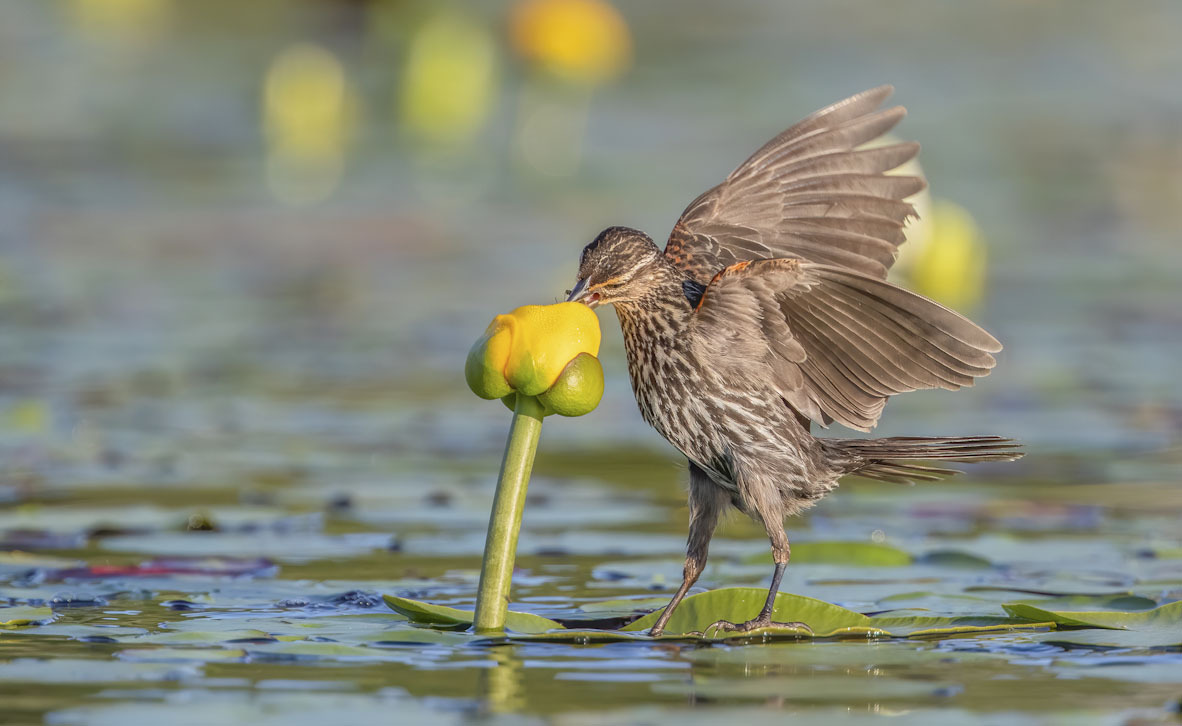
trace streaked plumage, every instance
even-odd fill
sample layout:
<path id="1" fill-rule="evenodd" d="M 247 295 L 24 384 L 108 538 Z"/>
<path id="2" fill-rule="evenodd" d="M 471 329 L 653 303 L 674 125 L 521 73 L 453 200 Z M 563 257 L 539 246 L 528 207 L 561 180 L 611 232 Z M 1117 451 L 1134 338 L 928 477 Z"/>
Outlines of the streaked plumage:
<path id="1" fill-rule="evenodd" d="M 956 312 L 885 281 L 913 208 L 904 199 L 924 187 L 923 179 L 885 174 L 918 153 L 918 144 L 904 143 L 864 150 L 859 147 L 889 131 L 905 114 L 901 107 L 877 111 L 892 89 L 886 86 L 863 93 L 817 112 L 773 139 L 716 186 L 691 203 L 675 226 L 663 254 L 644 233 L 621 227 L 608 228 L 584 249 L 572 300 L 614 305 L 623 330 L 632 384 L 643 418 L 689 458 L 690 466 L 690 530 L 684 582 L 653 632 L 658 633 L 705 565 L 709 541 L 721 512 L 732 505 L 765 525 L 777 564 L 766 608 L 742 629 L 768 625 L 772 600 L 790 553 L 782 519 L 815 503 L 845 475 L 853 473 L 890 481 L 929 481 L 955 472 L 916 460 L 973 461 L 1017 459 L 1016 444 L 997 437 L 901 438 L 870 440 L 821 439 L 810 434 L 810 421 L 870 431 L 891 395 L 927 388 L 957 389 L 988 373 L 1001 346 L 992 336 Z"/>

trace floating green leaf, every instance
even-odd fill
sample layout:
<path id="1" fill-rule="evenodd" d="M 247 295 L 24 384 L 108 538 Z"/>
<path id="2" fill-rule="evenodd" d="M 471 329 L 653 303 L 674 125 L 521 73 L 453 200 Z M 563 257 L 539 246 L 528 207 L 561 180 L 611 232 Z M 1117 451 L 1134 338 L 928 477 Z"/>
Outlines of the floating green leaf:
<path id="1" fill-rule="evenodd" d="M 329 660 L 365 660 L 400 661 L 406 659 L 404 653 L 386 649 L 332 642 L 294 641 L 246 647 L 247 652 L 254 658 L 260 656 L 295 658 L 314 660 L 324 659 Z"/>
<path id="2" fill-rule="evenodd" d="M 462 629 L 470 627 L 475 619 L 473 612 L 413 600 L 384 594 L 383 599 L 390 608 L 405 616 L 414 623 L 445 627 L 449 629 Z M 554 621 L 537 615 L 509 611 L 505 626 L 510 630 L 520 633 L 543 633 L 550 630 L 561 630 L 564 626 Z"/>
<path id="3" fill-rule="evenodd" d="M 124 640 L 134 643 L 154 643 L 184 645 L 197 645 L 225 643 L 231 641 L 244 641 L 265 639 L 273 637 L 270 633 L 256 629 L 234 629 L 230 630 L 160 631 Z"/>
<path id="4" fill-rule="evenodd" d="M 1137 611 L 1151 610 L 1157 606 L 1157 601 L 1147 597 L 1131 594 L 1113 594 L 1111 595 L 1073 595 L 1039 599 L 1024 599 L 1013 602 L 1031 605 L 1042 610 L 1053 611 L 1070 611 L 1094 608 L 1101 610 Z"/>
<path id="5" fill-rule="evenodd" d="M 991 569 L 995 567 L 994 563 L 987 559 L 978 555 L 957 550 L 934 550 L 915 559 L 916 564 L 931 565 L 945 567 L 953 567 L 965 569 Z"/>
<path id="6" fill-rule="evenodd" d="M 246 655 L 246 651 L 239 649 L 213 648 L 183 648 L 162 647 L 158 648 L 129 649 L 118 652 L 116 656 L 125 661 L 140 662 L 189 662 L 233 661 L 244 659 Z"/>
<path id="7" fill-rule="evenodd" d="M 1017 617 L 1053 621 L 1058 626 L 1070 628 L 1096 628 L 1133 631 L 1151 636 L 1155 645 L 1168 646 L 1182 644 L 1182 600 L 1142 612 L 1098 611 L 1059 611 L 1045 610 L 1026 603 L 1008 603 L 1004 605 L 1006 611 Z"/>
<path id="8" fill-rule="evenodd" d="M 871 617 L 819 600 L 787 593 L 777 594 L 773 616 L 774 621 L 800 621 L 812 628 L 812 633 L 802 629 L 773 628 L 753 633 L 740 633 L 708 629 L 719 620 L 742 622 L 757 615 L 765 600 L 766 591 L 756 588 L 728 588 L 691 596 L 683 602 L 668 623 L 666 634 L 699 634 L 706 638 L 740 638 L 760 634 L 805 637 L 926 637 L 964 633 L 999 632 L 1021 629 L 1036 629 L 1053 627 L 1048 618 L 974 616 L 952 617 L 933 616 Z M 660 610 L 644 617 L 623 628 L 626 633 L 650 629 L 660 615 Z"/>
<path id="9" fill-rule="evenodd" d="M 725 588 L 691 596 L 685 599 L 674 613 L 665 630 L 668 634 L 704 633 L 714 623 L 720 620 L 742 622 L 756 617 L 765 602 L 767 591 L 759 588 Z M 806 623 L 817 637 L 845 634 L 872 635 L 880 633 L 866 616 L 820 600 L 786 593 L 779 593 L 776 598 L 772 619 L 776 621 L 797 621 Z M 651 628 L 661 614 L 662 610 L 641 618 L 621 630 L 630 632 L 641 631 Z M 809 635 L 806 630 L 776 628 L 785 635 Z M 747 636 L 745 633 L 723 633 L 732 636 Z"/>
<path id="10" fill-rule="evenodd" d="M 909 637 L 916 638 L 971 633 L 1047 629 L 1054 626 L 1050 621 L 1018 617 L 980 616 L 958 616 L 952 617 L 919 615 L 897 617 L 887 616 L 871 618 L 872 622 L 897 637 Z"/>
<path id="11" fill-rule="evenodd" d="M 0 608 L 0 627 L 23 627 L 51 622 L 55 616 L 53 609 L 46 607 L 39 607 L 17 606 L 18 607 Z"/>
<path id="12" fill-rule="evenodd" d="M 29 568 L 39 567 L 59 569 L 82 566 L 86 563 L 80 560 L 58 557 L 37 553 L 32 553 L 19 550 L 0 551 L 0 567 Z M 4 528 L 0 522 L 0 529 Z"/>

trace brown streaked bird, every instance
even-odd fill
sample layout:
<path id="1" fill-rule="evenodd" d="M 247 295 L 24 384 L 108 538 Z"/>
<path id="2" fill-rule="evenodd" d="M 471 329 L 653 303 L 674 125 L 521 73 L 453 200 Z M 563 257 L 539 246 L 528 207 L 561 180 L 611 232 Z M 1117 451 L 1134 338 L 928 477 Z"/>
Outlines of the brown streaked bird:
<path id="1" fill-rule="evenodd" d="M 663 253 L 644 232 L 611 226 L 584 248 L 571 301 L 614 306 L 622 328 L 632 386 L 643 418 L 688 458 L 690 523 L 683 582 L 650 633 L 657 636 L 703 570 L 719 516 L 732 506 L 764 525 L 776 564 L 766 603 L 752 619 L 740 624 L 718 621 L 719 628 L 744 631 L 770 626 L 775 596 L 791 553 L 783 519 L 810 507 L 850 474 L 893 482 L 933 481 L 957 472 L 922 461 L 972 462 L 1013 460 L 1021 456 L 1016 442 L 996 436 L 906 437 L 875 439 L 817 438 L 810 433 L 810 422 L 869 431 L 877 422 L 889 396 L 918 389 L 958 389 L 989 373 L 1002 346 L 993 336 L 957 313 L 885 280 L 914 208 L 904 200 L 926 186 L 921 178 L 886 174 L 918 154 L 918 143 L 899 143 L 863 148 L 895 126 L 906 114 L 902 107 L 878 109 L 894 89 L 884 85 L 818 111 L 767 143 L 718 185 L 695 199 L 677 220 Z"/>

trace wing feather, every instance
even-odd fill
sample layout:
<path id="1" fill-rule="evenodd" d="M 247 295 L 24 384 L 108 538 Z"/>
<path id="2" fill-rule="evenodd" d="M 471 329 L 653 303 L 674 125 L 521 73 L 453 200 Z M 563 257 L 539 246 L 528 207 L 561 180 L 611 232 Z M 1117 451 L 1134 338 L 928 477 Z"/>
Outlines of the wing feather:
<path id="1" fill-rule="evenodd" d="M 881 280 L 838 267 L 792 258 L 737 262 L 716 274 L 706 289 L 687 329 L 693 351 L 714 369 L 749 376 L 766 372 L 781 398 L 798 413 L 824 425 L 836 421 L 853 429 L 868 430 L 876 424 L 889 397 L 907 391 L 935 388 L 955 389 L 972 385 L 974 378 L 989 374 L 995 362 L 992 354 L 1002 349 L 995 338 L 965 318 L 932 301 Z"/>
<path id="2" fill-rule="evenodd" d="M 791 256 L 842 267 L 883 279 L 896 257 L 896 249 L 905 239 L 902 227 L 915 214 L 913 206 L 904 200 L 926 186 L 921 178 L 885 174 L 916 156 L 920 147 L 914 143 L 899 143 L 868 149 L 859 147 L 884 135 L 906 115 L 902 107 L 877 110 L 894 89 L 886 85 L 857 95 L 814 113 L 768 142 L 729 175 L 722 183 L 701 195 L 686 208 L 670 236 L 664 253 L 691 278 L 705 285 L 720 269 L 739 261 Z"/>

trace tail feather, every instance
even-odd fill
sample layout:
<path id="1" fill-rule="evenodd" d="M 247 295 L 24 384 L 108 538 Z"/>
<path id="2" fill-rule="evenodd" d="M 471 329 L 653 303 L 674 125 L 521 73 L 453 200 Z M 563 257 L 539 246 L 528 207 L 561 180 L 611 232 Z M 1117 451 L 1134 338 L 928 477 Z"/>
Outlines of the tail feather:
<path id="1" fill-rule="evenodd" d="M 961 473 L 957 470 L 912 463 L 914 461 L 935 461 L 961 463 L 1012 461 L 1022 457 L 1021 445 L 1011 439 L 995 436 L 967 436 L 963 437 L 897 437 L 878 439 L 822 439 L 823 445 L 831 452 L 831 462 L 844 474 L 852 474 L 878 480 L 901 483 L 924 481 L 935 481 Z"/>

